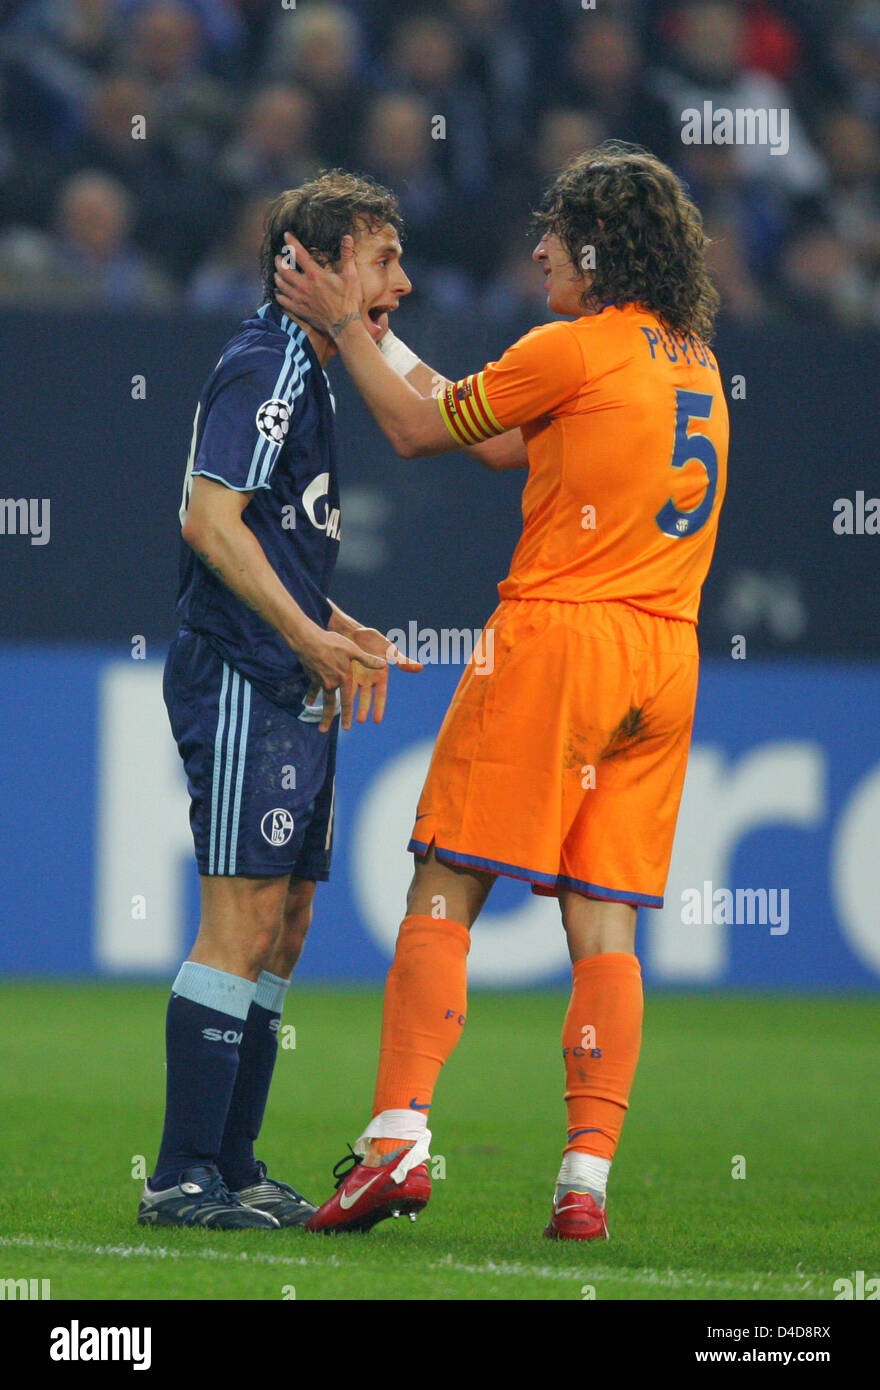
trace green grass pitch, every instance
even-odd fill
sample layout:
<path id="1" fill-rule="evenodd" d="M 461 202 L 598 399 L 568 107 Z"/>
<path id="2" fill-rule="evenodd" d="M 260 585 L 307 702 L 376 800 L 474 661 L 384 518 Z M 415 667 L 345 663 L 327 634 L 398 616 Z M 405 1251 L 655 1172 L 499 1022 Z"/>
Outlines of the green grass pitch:
<path id="1" fill-rule="evenodd" d="M 164 986 L 12 983 L 0 987 L 0 1086 L 5 1150 L 0 1185 L 0 1278 L 50 1278 L 52 1299 L 543 1300 L 830 1300 L 835 1280 L 858 1270 L 877 1275 L 880 1202 L 875 1145 L 880 1123 L 876 1054 L 880 1005 L 873 999 L 652 995 L 647 1003 L 642 1059 L 610 1190 L 608 1244 L 554 1243 L 542 1240 L 565 1126 L 559 1037 L 566 999 L 559 993 L 472 994 L 465 1035 L 440 1081 L 432 1115 L 435 1180 L 433 1201 L 415 1224 L 386 1221 L 367 1236 L 319 1237 L 296 1231 L 271 1233 L 147 1230 L 135 1226 L 137 1155 L 153 1163 L 162 1114 Z M 290 994 L 283 1022 L 296 1026 L 295 1047 L 281 1048 L 260 1151 L 271 1170 L 320 1202 L 331 1193 L 330 1169 L 369 1116 L 380 1016 L 378 991 L 303 988 Z M 745 1178 L 732 1177 L 737 1155 L 745 1159 Z"/>

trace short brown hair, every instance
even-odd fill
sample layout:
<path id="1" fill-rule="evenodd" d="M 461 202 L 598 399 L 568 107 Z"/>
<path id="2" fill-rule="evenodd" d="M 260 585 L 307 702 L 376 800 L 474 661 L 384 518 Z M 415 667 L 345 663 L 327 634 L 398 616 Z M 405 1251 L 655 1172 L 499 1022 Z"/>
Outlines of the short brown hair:
<path id="1" fill-rule="evenodd" d="M 337 263 L 340 259 L 342 237 L 364 229 L 372 233 L 389 224 L 402 236 L 403 224 L 395 194 L 368 176 L 355 175 L 339 169 L 332 169 L 294 189 L 284 191 L 269 205 L 266 214 L 260 260 L 260 267 L 264 299 L 270 301 L 275 298 L 274 259 L 285 248 L 284 234 L 289 231 L 323 263 Z"/>
<path id="2" fill-rule="evenodd" d="M 592 285 L 583 297 L 584 307 L 634 302 L 649 308 L 671 331 L 711 339 L 720 298 L 709 277 L 705 258 L 709 240 L 703 230 L 701 214 L 672 170 L 643 147 L 608 141 L 572 159 L 549 188 L 533 217 L 537 230 L 558 235 L 577 270 L 587 247 L 594 248 L 595 269 L 591 265 Z"/>

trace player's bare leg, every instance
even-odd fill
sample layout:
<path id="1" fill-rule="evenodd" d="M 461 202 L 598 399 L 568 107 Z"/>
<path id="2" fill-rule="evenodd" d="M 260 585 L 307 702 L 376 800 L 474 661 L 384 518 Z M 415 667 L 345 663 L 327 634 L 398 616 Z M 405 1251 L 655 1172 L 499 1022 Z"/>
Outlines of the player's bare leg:
<path id="1" fill-rule="evenodd" d="M 497 875 L 468 868 L 451 865 L 439 860 L 432 846 L 426 855 L 415 857 L 414 874 L 407 896 L 407 914 L 442 916 L 460 923 L 470 929 L 483 907 Z"/>
<path id="2" fill-rule="evenodd" d="M 573 963 L 579 959 L 608 952 L 634 953 L 637 912 L 630 904 L 605 901 L 588 897 L 573 891 L 565 890 L 560 893 L 560 907 L 567 938 L 570 957 Z"/>
<path id="3" fill-rule="evenodd" d="M 568 1138 L 556 1184 L 552 1215 L 545 1236 L 568 1239 L 603 1239 L 608 1233 L 605 1209 L 606 1185 L 627 1105 L 639 1053 L 643 1004 L 640 968 L 634 952 L 637 909 L 625 903 L 598 900 L 570 891 L 560 893 L 560 905 L 573 968 L 573 990 L 563 1029 Z"/>
<path id="4" fill-rule="evenodd" d="M 240 876 L 203 876 L 201 880 L 201 916 L 198 934 L 189 957 L 191 961 L 253 981 L 257 980 L 267 961 L 275 950 L 289 881 L 287 876 L 267 878 L 248 878 Z"/>
<path id="5" fill-rule="evenodd" d="M 311 922 L 316 885 L 314 881 L 291 877 L 282 903 L 281 916 L 275 940 L 262 968 L 279 977 L 289 979 L 300 957 Z"/>

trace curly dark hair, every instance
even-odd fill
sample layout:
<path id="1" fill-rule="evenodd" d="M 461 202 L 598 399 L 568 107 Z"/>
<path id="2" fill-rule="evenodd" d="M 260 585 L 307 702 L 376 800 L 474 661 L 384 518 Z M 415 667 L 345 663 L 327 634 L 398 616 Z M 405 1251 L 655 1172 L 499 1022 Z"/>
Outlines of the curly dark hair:
<path id="1" fill-rule="evenodd" d="M 705 258 L 709 240 L 704 232 L 700 212 L 673 171 L 641 146 L 609 141 L 572 159 L 545 193 L 532 218 L 538 232 L 558 234 L 576 269 L 581 267 L 587 246 L 594 248 L 595 268 L 590 267 L 592 279 L 581 300 L 585 308 L 634 302 L 648 308 L 671 331 L 710 341 L 721 299 L 708 274 Z"/>
<path id="2" fill-rule="evenodd" d="M 389 223 L 401 237 L 403 222 L 395 195 L 370 177 L 351 173 L 335 168 L 320 173 L 316 178 L 294 189 L 286 190 L 271 202 L 266 213 L 260 259 L 260 269 L 264 301 L 273 301 L 275 296 L 274 259 L 285 248 L 284 233 L 290 231 L 323 264 L 335 264 L 340 260 L 342 236 L 362 230 L 375 232 Z"/>

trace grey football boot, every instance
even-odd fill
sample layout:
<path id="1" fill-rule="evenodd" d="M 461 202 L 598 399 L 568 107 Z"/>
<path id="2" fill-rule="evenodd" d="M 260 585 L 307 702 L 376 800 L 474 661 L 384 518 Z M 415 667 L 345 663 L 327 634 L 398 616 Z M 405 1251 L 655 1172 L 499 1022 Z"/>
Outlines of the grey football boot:
<path id="1" fill-rule="evenodd" d="M 304 1225 L 317 1208 L 289 1185 L 275 1179 L 268 1178 L 266 1165 L 258 1160 L 259 1177 L 256 1181 L 236 1194 L 242 1202 L 275 1218 L 282 1227 L 287 1227 Z"/>

